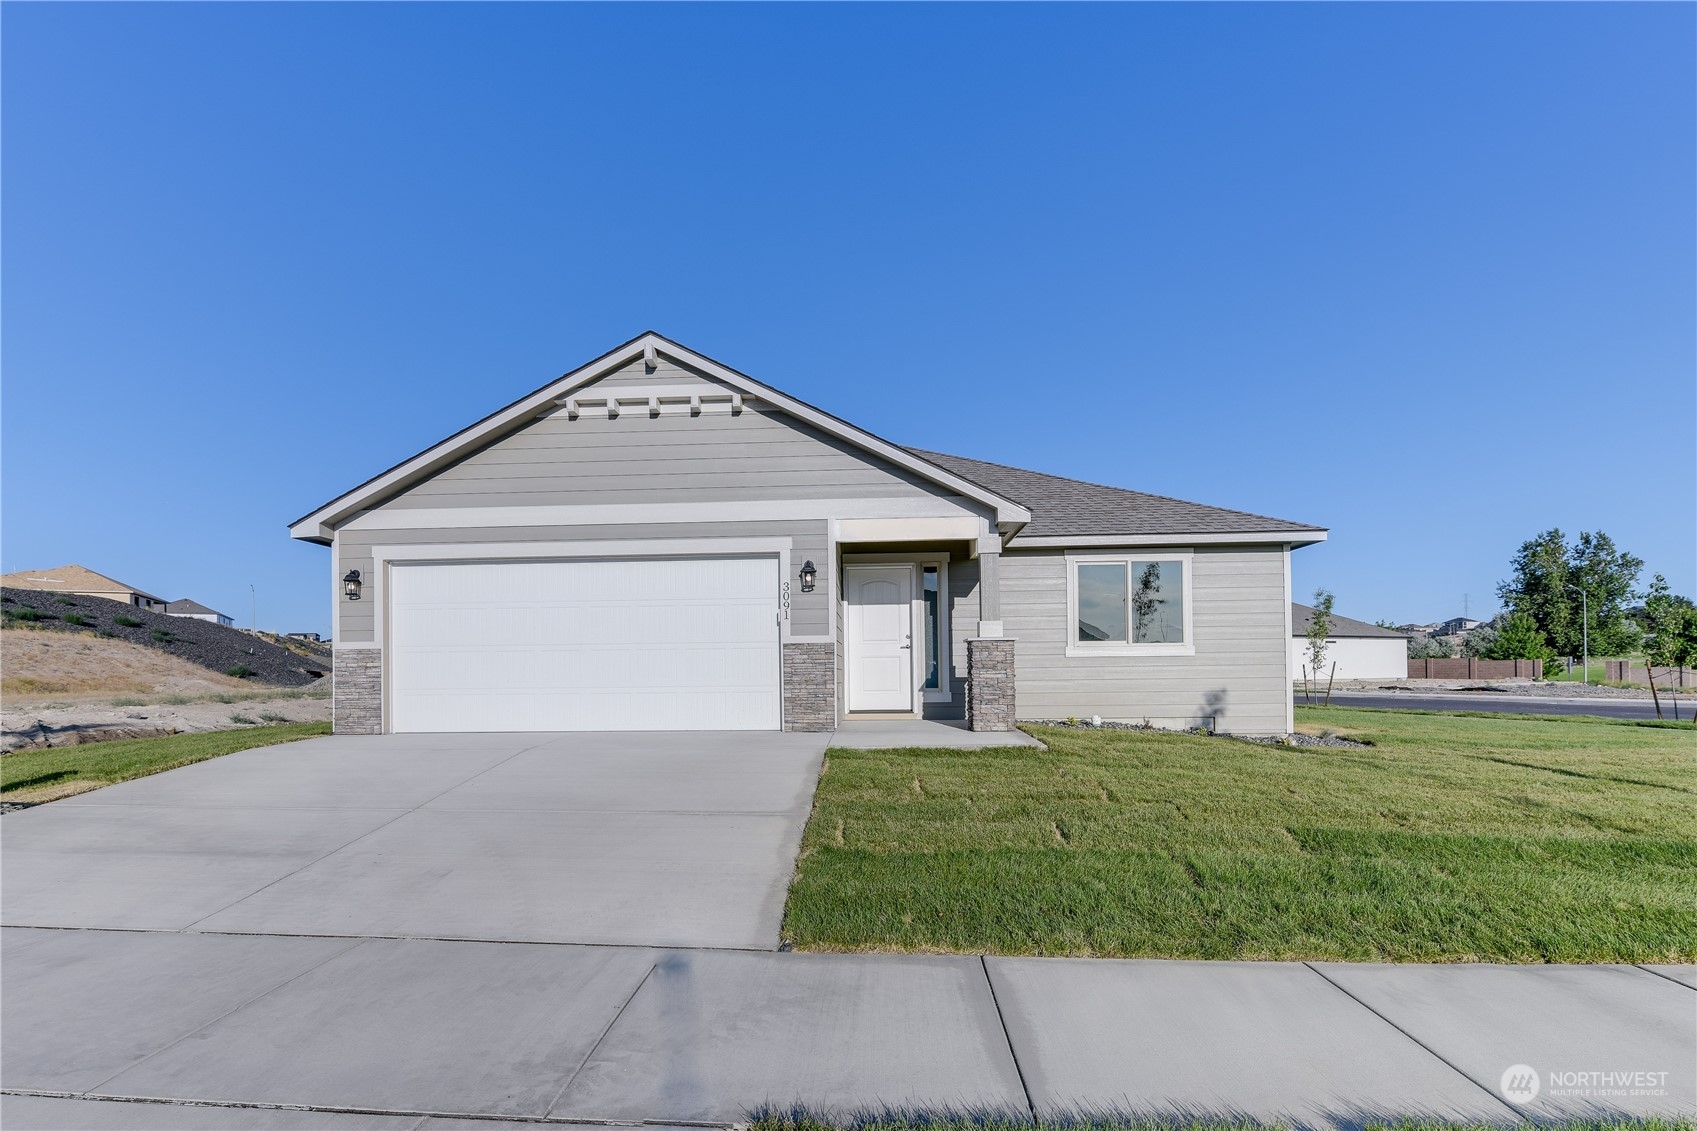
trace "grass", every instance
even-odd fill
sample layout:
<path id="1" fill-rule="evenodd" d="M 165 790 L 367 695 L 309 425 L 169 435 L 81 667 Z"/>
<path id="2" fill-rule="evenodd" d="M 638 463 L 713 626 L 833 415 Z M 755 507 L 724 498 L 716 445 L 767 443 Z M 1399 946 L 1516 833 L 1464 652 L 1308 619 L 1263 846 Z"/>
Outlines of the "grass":
<path id="1" fill-rule="evenodd" d="M 1569 682 L 1578 683 L 1586 680 L 1586 664 L 1577 661 L 1571 672 L 1565 671 L 1559 662 L 1546 661 L 1544 679 L 1553 682 Z M 1643 654 L 1634 654 L 1629 657 L 1605 657 L 1591 656 L 1589 662 L 1589 682 L 1595 684 L 1604 682 L 1607 673 L 1606 661 L 1629 658 L 1633 664 L 1642 665 L 1646 662 Z M 1618 683 L 1614 686 L 1633 687 L 1631 686 L 1648 686 L 1628 683 Z"/>
<path id="2" fill-rule="evenodd" d="M 78 746 L 16 752 L 0 758 L 0 797 L 7 801 L 44 801 L 168 770 L 241 750 L 330 734 L 331 726 L 327 721 L 279 726 L 258 727 L 237 731 L 213 731 L 158 738 L 122 740 Z"/>
<path id="3" fill-rule="evenodd" d="M 1589 718 L 1441 714 L 1299 708 L 1299 724 L 1369 741 L 1369 748 L 1290 748 L 1179 734 L 1032 728 L 1052 749 L 831 751 L 806 832 L 785 916 L 784 936 L 798 948 L 1206 958 L 1536 962 L 1689 961 L 1697 957 L 1697 728 Z"/>
<path id="4" fill-rule="evenodd" d="M 829 1120 L 804 1113 L 787 1112 L 782 1114 L 763 1114 L 750 1122 L 750 1131 L 1253 1131 L 1260 1128 L 1286 1126 L 1279 1124 L 1266 1125 L 1244 1120 L 1177 1118 L 1153 1119 L 1125 1118 L 1120 1119 L 1080 1118 L 1039 1120 L 1035 1123 L 998 1116 L 954 1116 L 872 1115 L 846 1120 Z M 1448 1122 L 1425 1120 L 1367 1121 L 1362 1131 L 1503 1131 L 1506 1127 L 1538 1128 L 1542 1131 L 1697 1131 L 1697 1124 L 1689 1120 L 1648 1117 L 1546 1122 L 1521 1124 Z"/>
<path id="5" fill-rule="evenodd" d="M 868 1114 L 857 1118 L 832 1120 L 804 1112 L 761 1113 L 749 1123 L 750 1131 L 1252 1131 L 1289 1126 L 1280 1123 L 1264 1124 L 1246 1119 L 1177 1117 L 1159 1118 L 1107 1118 L 1083 1116 L 1063 1119 L 1041 1119 L 1036 1122 L 999 1116 L 884 1114 Z M 1655 1117 L 1614 1118 L 1524 1123 L 1449 1122 L 1423 1119 L 1371 1120 L 1362 1125 L 1363 1131 L 1504 1131 L 1504 1127 L 1537 1127 L 1544 1131 L 1697 1131 L 1697 1124 L 1690 1120 Z"/>

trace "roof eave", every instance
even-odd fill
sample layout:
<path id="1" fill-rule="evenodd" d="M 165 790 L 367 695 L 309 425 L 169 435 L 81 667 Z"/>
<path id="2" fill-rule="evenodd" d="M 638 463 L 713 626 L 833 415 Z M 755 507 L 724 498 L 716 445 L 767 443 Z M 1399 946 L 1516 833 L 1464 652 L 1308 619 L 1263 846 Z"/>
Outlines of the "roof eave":
<path id="1" fill-rule="evenodd" d="M 289 524 L 292 538 L 329 545 L 339 524 L 382 499 L 409 486 L 548 409 L 563 396 L 643 356 L 648 347 L 752 395 L 809 424 L 995 511 L 997 525 L 1023 526 L 1032 519 L 1028 509 L 874 435 L 774 389 L 653 332 L 649 331 L 408 459 Z"/>
<path id="2" fill-rule="evenodd" d="M 1283 544 L 1293 549 L 1326 541 L 1328 532 L 1322 529 L 1294 531 L 1190 532 L 1169 532 L 1126 534 L 1017 536 L 1008 548 L 1077 548 L 1151 546 L 1174 546 L 1208 544 Z"/>

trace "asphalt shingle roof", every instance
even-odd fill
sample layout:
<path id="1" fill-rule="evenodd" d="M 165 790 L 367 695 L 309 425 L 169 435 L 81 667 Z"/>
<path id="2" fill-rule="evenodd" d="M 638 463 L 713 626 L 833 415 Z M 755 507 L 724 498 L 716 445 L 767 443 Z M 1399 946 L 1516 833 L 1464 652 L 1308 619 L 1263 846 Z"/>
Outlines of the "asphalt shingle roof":
<path id="1" fill-rule="evenodd" d="M 1140 492 L 1097 484 L 961 457 L 911 448 L 913 454 L 1029 509 L 1034 517 L 1016 538 L 1073 536 L 1261 533 L 1265 532 L 1320 533 L 1324 528 Z"/>
<path id="2" fill-rule="evenodd" d="M 227 615 L 187 598 L 179 600 L 168 602 L 165 611 L 169 614 L 209 614 L 221 616 Z"/>
<path id="3" fill-rule="evenodd" d="M 1359 638 L 1363 637 L 1407 639 L 1407 634 L 1335 614 L 1331 615 L 1330 638 Z M 1316 610 L 1312 607 L 1292 602 L 1292 635 L 1298 637 L 1305 637 Z"/>

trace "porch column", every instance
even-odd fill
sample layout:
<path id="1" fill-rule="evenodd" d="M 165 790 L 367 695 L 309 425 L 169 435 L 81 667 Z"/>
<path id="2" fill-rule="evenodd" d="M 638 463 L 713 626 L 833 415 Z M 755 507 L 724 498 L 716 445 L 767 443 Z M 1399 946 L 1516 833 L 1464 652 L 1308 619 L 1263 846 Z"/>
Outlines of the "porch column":
<path id="1" fill-rule="evenodd" d="M 1000 599 L 1000 552 L 985 552 L 981 550 L 979 557 L 980 569 L 979 593 L 980 597 L 979 636 L 983 638 L 999 638 L 1003 635 Z"/>
<path id="2" fill-rule="evenodd" d="M 1009 731 L 1014 729 L 1016 719 L 1014 685 L 1014 641 L 1004 636 L 1000 599 L 1000 546 L 998 540 L 993 547 L 980 544 L 980 617 L 978 634 L 966 642 L 968 663 L 967 710 L 969 727 L 974 731 Z"/>

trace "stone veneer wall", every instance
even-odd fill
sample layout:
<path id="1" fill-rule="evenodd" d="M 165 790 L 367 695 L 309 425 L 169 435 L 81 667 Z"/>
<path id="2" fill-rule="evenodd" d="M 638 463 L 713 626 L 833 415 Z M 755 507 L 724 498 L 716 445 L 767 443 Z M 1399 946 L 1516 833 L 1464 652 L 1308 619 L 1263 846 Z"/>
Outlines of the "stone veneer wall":
<path id="1" fill-rule="evenodd" d="M 837 729 L 835 647 L 833 643 L 807 643 L 787 642 L 782 645 L 782 726 L 785 731 L 822 732 Z"/>
<path id="2" fill-rule="evenodd" d="M 377 648 L 353 648 L 337 647 L 334 653 L 333 678 L 333 729 L 336 734 L 374 734 L 382 732 L 382 650 Z"/>
<path id="3" fill-rule="evenodd" d="M 973 638 L 966 641 L 968 654 L 967 715 L 970 729 L 974 731 L 1010 731 L 1015 729 L 1014 639 L 1008 638 Z"/>

